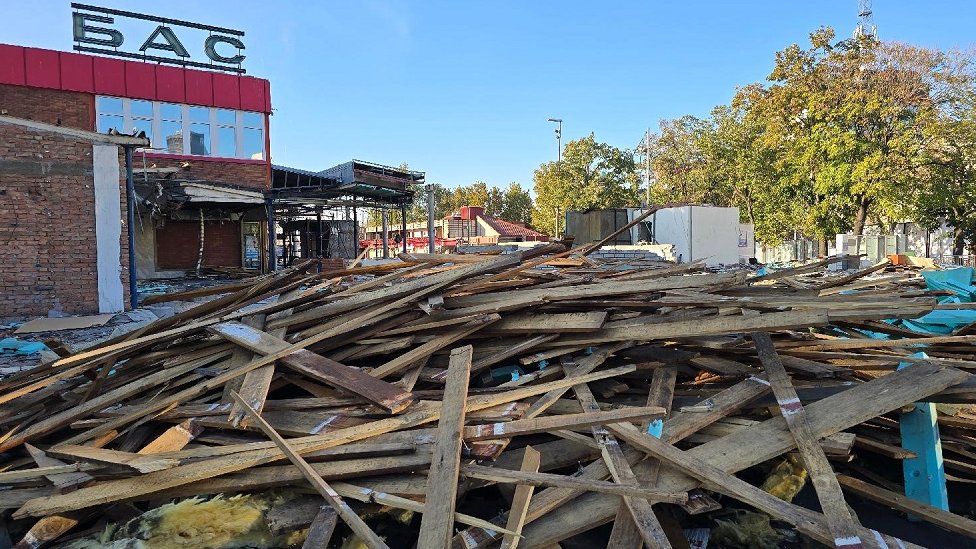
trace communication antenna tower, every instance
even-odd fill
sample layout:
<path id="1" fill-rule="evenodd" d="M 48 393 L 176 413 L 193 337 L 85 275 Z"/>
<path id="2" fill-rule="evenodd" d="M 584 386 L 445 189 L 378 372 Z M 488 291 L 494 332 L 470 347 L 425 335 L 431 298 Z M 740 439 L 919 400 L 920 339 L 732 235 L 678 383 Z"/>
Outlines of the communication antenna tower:
<path id="1" fill-rule="evenodd" d="M 866 38 L 877 38 L 876 27 L 873 21 L 872 3 L 871 0 L 859 0 L 858 23 L 854 31 L 853 35 L 855 39 Z"/>

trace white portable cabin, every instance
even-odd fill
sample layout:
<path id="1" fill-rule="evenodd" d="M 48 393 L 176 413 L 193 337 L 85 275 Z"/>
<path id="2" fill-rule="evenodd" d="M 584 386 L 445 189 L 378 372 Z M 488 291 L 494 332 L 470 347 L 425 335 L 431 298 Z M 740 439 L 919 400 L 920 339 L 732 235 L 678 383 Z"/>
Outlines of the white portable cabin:
<path id="1" fill-rule="evenodd" d="M 703 258 L 708 266 L 736 264 L 740 263 L 740 239 L 742 231 L 739 220 L 739 209 L 734 207 L 690 206 L 682 206 L 657 211 L 651 218 L 650 228 L 652 240 L 657 243 L 666 243 L 675 245 L 674 255 L 680 262 L 685 263 Z M 746 248 L 752 239 L 746 236 Z"/>

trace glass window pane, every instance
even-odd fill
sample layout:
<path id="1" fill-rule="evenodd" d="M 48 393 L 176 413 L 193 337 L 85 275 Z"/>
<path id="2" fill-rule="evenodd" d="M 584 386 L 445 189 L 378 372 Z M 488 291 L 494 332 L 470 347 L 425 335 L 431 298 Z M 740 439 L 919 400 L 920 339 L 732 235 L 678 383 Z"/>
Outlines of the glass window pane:
<path id="1" fill-rule="evenodd" d="M 236 112 L 232 110 L 222 109 L 217 109 L 216 114 L 217 123 L 220 125 L 236 125 Z"/>
<path id="2" fill-rule="evenodd" d="M 161 130 L 166 144 L 161 143 L 155 146 L 165 146 L 166 152 L 173 154 L 184 154 L 182 124 L 177 121 L 161 121 Z"/>
<path id="3" fill-rule="evenodd" d="M 209 108 L 203 107 L 189 107 L 189 117 L 191 121 L 196 122 L 209 122 Z"/>
<path id="4" fill-rule="evenodd" d="M 130 100 L 130 106 L 132 117 L 153 118 L 153 106 L 151 101 L 137 100 Z"/>
<path id="5" fill-rule="evenodd" d="M 244 112 L 243 115 L 243 125 L 246 127 L 263 129 L 264 116 L 260 113 Z"/>
<path id="6" fill-rule="evenodd" d="M 174 104 L 162 103 L 160 107 L 161 118 L 165 120 L 182 120 L 182 106 Z"/>
<path id="7" fill-rule="evenodd" d="M 197 155 L 210 155 L 210 124 L 190 124 L 190 154 Z"/>
<path id="8" fill-rule="evenodd" d="M 106 113 L 111 113 L 122 114 L 123 110 L 122 99 L 110 97 L 98 97 L 97 102 L 97 111 L 99 114 Z"/>
<path id="9" fill-rule="evenodd" d="M 243 131 L 244 158 L 259 160 L 264 160 L 264 150 L 265 146 L 263 130 L 259 129 L 245 128 Z"/>
<path id="10" fill-rule="evenodd" d="M 218 147 L 217 156 L 224 157 L 236 157 L 236 130 L 232 127 L 218 127 Z"/>
<path id="11" fill-rule="evenodd" d="M 152 120 L 133 119 L 132 123 L 133 127 L 131 133 L 137 134 L 138 132 L 143 131 L 145 132 L 146 136 L 151 142 L 151 146 L 155 146 L 155 144 L 152 133 Z"/>
<path id="12" fill-rule="evenodd" d="M 123 128 L 124 121 L 122 115 L 111 115 L 99 114 L 97 128 L 99 133 L 107 133 L 112 127 L 121 133 L 126 133 Z"/>

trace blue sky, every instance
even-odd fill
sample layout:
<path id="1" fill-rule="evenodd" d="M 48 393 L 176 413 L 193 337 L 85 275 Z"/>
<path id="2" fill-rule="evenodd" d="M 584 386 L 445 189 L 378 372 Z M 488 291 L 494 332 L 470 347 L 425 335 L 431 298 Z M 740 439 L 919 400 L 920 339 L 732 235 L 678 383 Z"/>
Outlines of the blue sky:
<path id="1" fill-rule="evenodd" d="M 706 115 L 714 105 L 729 101 L 736 87 L 764 79 L 772 66 L 774 52 L 794 42 L 805 44 L 807 33 L 822 25 L 832 26 L 847 37 L 857 23 L 857 0 L 636 1 L 632 2 L 497 0 L 492 2 L 452 1 L 363 0 L 359 2 L 219 0 L 154 3 L 90 0 L 94 4 L 245 30 L 247 73 L 270 79 L 275 113 L 270 124 L 273 162 L 316 171 L 353 158 L 395 165 L 404 162 L 427 173 L 428 180 L 451 186 L 482 180 L 501 187 L 514 180 L 530 187 L 534 168 L 555 157 L 556 148 L 550 116 L 564 119 L 564 141 L 594 132 L 599 140 L 621 147 L 634 148 L 647 127 L 655 128 L 659 120 L 684 114 Z M 976 2 L 965 0 L 874 0 L 874 20 L 881 38 L 944 48 L 973 46 L 976 41 Z M 6 0 L 0 42 L 64 50 L 71 50 L 71 14 L 68 0 Z"/>

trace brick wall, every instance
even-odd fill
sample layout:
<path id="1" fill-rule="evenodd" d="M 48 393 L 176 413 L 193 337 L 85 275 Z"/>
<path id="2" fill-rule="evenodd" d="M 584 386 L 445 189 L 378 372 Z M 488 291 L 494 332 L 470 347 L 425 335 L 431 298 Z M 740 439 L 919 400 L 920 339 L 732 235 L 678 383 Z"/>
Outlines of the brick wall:
<path id="1" fill-rule="evenodd" d="M 98 311 L 98 296 L 92 164 L 92 144 L 45 132 L 33 131 L 12 125 L 0 125 L 0 266 L 0 317 L 46 315 L 51 309 L 59 309 L 67 313 L 90 314 Z M 127 281 L 127 249 L 126 232 L 123 227 L 121 238 L 122 279 Z M 126 216 L 124 182 L 120 176 L 122 219 Z"/>
<path id="2" fill-rule="evenodd" d="M 267 163 L 245 162 L 232 162 L 217 160 L 208 160 L 191 157 L 180 157 L 176 158 L 147 155 L 145 161 L 147 166 L 166 167 L 181 167 L 185 164 L 189 164 L 187 168 L 174 175 L 174 179 L 194 180 L 210 182 L 217 182 L 235 185 L 249 189 L 262 190 L 270 187 L 270 177 Z M 137 152 L 134 158 L 135 169 L 140 168 L 143 164 L 142 154 Z"/>
<path id="3" fill-rule="evenodd" d="M 167 220 L 164 226 L 156 229 L 156 267 L 160 270 L 196 269 L 199 251 L 199 222 L 179 221 Z M 241 223 L 234 221 L 204 221 L 204 267 L 241 267 L 242 251 Z M 179 243 L 179 245 L 171 245 L 167 243 Z"/>
<path id="4" fill-rule="evenodd" d="M 43 89 L 9 85 L 0 85 L 0 114 L 90 131 L 94 129 L 93 117 L 94 103 L 94 96 L 84 93 Z"/>
<path id="5" fill-rule="evenodd" d="M 28 119 L 90 131 L 94 129 L 93 113 L 94 109 L 94 96 L 86 93 L 52 90 L 0 84 L 0 113 L 15 117 Z M 251 189 L 263 190 L 270 186 L 269 164 L 265 162 L 236 162 L 221 160 L 212 160 L 190 157 L 161 157 L 150 154 L 146 157 L 147 165 L 155 165 L 159 167 L 177 167 L 189 162 L 189 168 L 178 174 L 178 178 L 227 183 Z M 135 168 L 142 166 L 142 156 L 136 152 Z"/>

